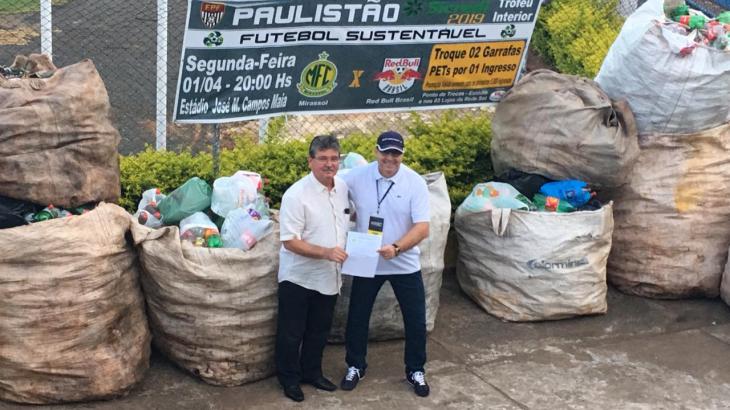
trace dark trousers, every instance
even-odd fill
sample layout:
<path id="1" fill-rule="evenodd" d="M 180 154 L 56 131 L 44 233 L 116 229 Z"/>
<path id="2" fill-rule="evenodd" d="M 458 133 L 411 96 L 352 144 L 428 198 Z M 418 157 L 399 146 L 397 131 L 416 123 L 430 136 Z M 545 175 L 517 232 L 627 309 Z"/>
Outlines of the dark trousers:
<path id="1" fill-rule="evenodd" d="M 394 275 L 378 275 L 373 278 L 354 277 L 352 285 L 346 332 L 346 361 L 348 365 L 363 369 L 367 367 L 366 361 L 369 323 L 375 299 L 384 282 L 389 280 L 402 312 L 405 331 L 405 348 L 404 359 L 406 372 L 423 371 L 426 360 L 426 325 L 425 294 L 421 271 L 412 274 Z"/>
<path id="2" fill-rule="evenodd" d="M 337 295 L 324 295 L 316 291 L 308 289 L 288 281 L 279 282 L 278 293 L 278 315 L 275 359 L 278 379 L 282 386 L 298 385 L 302 380 L 315 380 L 322 375 L 321 363 L 324 349 L 331 326 Z"/>

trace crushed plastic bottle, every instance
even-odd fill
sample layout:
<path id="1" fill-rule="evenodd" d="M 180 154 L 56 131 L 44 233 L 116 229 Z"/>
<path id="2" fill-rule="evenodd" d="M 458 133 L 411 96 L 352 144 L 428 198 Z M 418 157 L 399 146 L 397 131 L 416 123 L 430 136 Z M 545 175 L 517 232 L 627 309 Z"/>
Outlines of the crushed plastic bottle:
<path id="1" fill-rule="evenodd" d="M 670 18 L 675 19 L 681 16 L 689 15 L 689 6 L 686 4 L 682 4 L 670 10 Z"/>
<path id="2" fill-rule="evenodd" d="M 721 13 L 716 17 L 717 21 L 723 24 L 730 24 L 730 11 L 726 11 Z"/>
<path id="3" fill-rule="evenodd" d="M 58 208 L 51 204 L 50 203 L 47 207 L 31 216 L 26 216 L 26 220 L 30 219 L 34 222 L 40 222 L 48 220 L 67 217 L 72 215 L 71 213 L 65 210 Z"/>
<path id="4" fill-rule="evenodd" d="M 533 199 L 534 203 L 540 211 L 563 213 L 573 212 L 577 210 L 575 207 L 565 200 L 562 200 L 556 197 L 546 196 L 542 194 L 536 194 Z"/>
<path id="5" fill-rule="evenodd" d="M 675 18 L 673 20 L 683 25 L 688 26 L 692 30 L 703 29 L 708 22 L 707 18 L 703 16 L 697 15 L 682 15 Z"/>

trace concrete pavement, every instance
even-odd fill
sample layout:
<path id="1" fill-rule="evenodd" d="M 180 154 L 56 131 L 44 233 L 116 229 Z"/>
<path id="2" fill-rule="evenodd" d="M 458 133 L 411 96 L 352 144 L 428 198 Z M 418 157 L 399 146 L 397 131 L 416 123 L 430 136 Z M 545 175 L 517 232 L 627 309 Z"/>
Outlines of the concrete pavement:
<path id="1" fill-rule="evenodd" d="M 445 276 L 436 328 L 429 337 L 427 377 L 433 391 L 428 398 L 417 398 L 403 378 L 402 341 L 371 343 L 368 373 L 354 392 L 325 393 L 304 385 L 306 400 L 298 405 L 283 397 L 274 377 L 233 389 L 210 386 L 180 370 L 158 354 L 153 355 L 152 367 L 143 382 L 126 397 L 112 401 L 36 408 L 77 409 L 272 409 L 287 407 L 305 409 L 605 409 L 730 409 L 730 309 L 720 300 L 659 301 L 628 296 L 611 289 L 609 295 L 609 311 L 607 315 L 538 323 L 507 323 L 488 315 L 461 292 L 452 273 Z M 325 351 L 325 374 L 336 382 L 343 376 L 344 347 L 334 344 Z M 0 403 L 1 410 L 30 407 Z"/>

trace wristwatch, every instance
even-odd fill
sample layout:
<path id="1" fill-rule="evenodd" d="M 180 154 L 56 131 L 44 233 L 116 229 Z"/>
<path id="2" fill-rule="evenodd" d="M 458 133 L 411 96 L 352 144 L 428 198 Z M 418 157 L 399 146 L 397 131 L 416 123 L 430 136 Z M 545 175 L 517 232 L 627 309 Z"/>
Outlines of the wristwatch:
<path id="1" fill-rule="evenodd" d="M 392 244 L 392 245 L 395 251 L 395 256 L 398 256 L 400 253 L 400 247 L 395 243 Z"/>

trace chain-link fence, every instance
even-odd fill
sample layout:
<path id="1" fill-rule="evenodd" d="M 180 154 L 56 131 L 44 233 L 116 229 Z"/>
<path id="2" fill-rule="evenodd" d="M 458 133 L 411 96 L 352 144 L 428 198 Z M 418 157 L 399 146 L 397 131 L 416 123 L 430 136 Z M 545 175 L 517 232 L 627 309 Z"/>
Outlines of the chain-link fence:
<path id="1" fill-rule="evenodd" d="M 125 153 L 139 152 L 147 145 L 155 146 L 155 115 L 157 103 L 157 33 L 158 15 L 155 0 L 53 0 L 52 23 L 43 25 L 39 5 L 44 0 L 0 0 L 0 64 L 10 64 L 14 55 L 34 53 L 41 50 L 40 32 L 44 26 L 52 27 L 53 61 L 58 66 L 69 65 L 86 58 L 92 59 L 105 82 L 112 106 L 114 121 L 122 136 L 121 151 Z M 380 113 L 276 117 L 267 121 L 255 121 L 227 124 L 220 129 L 224 147 L 234 135 L 248 134 L 254 138 L 275 132 L 293 138 L 326 132 L 344 135 L 361 132 L 373 133 L 390 128 L 403 130 L 411 114 L 403 113 Z M 191 149 L 207 149 L 212 136 L 212 125 L 178 125 L 171 122 L 186 14 L 187 0 L 169 0 L 167 11 L 168 30 L 167 59 L 167 147 L 172 150 Z M 626 16 L 646 0 L 619 0 L 616 12 Z M 479 110 L 459 110 L 464 116 Z M 419 115 L 434 115 L 434 111 L 421 111 Z M 693 0 L 697 2 L 715 3 L 704 0 Z"/>

